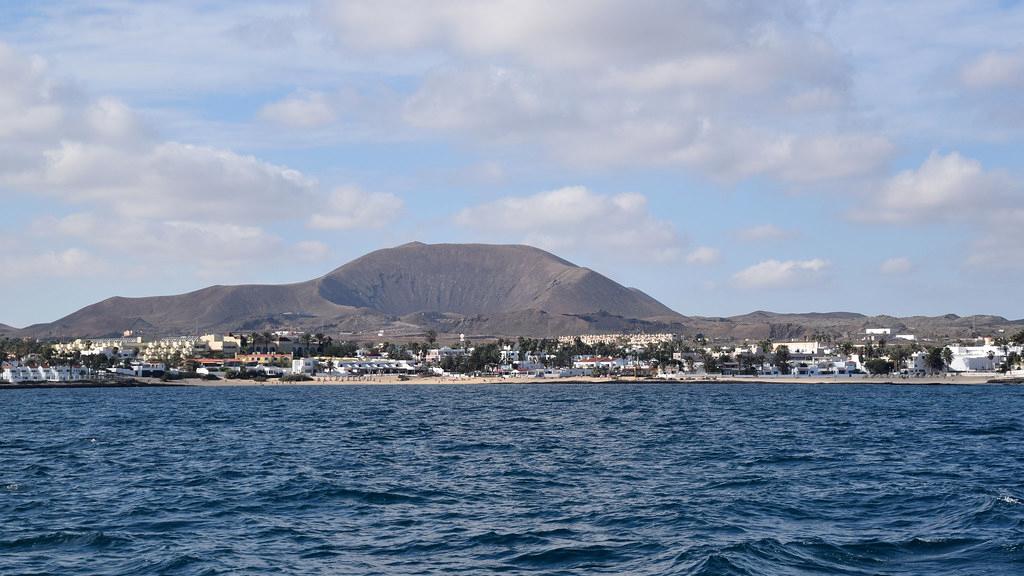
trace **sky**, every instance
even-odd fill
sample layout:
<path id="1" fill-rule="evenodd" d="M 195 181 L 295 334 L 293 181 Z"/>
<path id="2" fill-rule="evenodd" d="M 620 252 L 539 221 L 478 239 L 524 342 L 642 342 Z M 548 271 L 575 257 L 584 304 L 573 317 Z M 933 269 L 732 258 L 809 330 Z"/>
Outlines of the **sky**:
<path id="1" fill-rule="evenodd" d="M 0 322 L 16 326 L 51 321 L 102 298 L 180 293 L 216 284 L 295 282 L 319 276 L 369 251 L 410 242 L 529 243 L 645 291 L 682 314 L 724 316 L 762 310 L 782 312 L 841 311 L 896 315 L 987 314 L 1024 318 L 1024 3 L 1004 0 L 867 1 L 483 0 L 237 1 L 45 1 L 0 3 Z"/>

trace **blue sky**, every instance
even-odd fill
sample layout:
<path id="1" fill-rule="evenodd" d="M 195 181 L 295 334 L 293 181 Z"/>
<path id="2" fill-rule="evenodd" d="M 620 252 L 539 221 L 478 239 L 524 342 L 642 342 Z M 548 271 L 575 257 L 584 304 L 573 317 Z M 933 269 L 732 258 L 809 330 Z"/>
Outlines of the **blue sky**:
<path id="1" fill-rule="evenodd" d="M 852 311 L 901 315 L 990 313 L 1024 318 L 1024 174 L 1021 167 L 1024 131 L 1024 6 L 1016 1 L 860 2 L 461 1 L 163 2 L 99 1 L 5 3 L 0 9 L 0 186 L 6 224 L 0 232 L 0 322 L 18 326 L 52 320 L 105 297 L 178 293 L 213 284 L 298 281 L 320 275 L 370 250 L 412 241 L 535 244 L 649 293 L 684 314 L 729 315 L 754 311 Z"/>

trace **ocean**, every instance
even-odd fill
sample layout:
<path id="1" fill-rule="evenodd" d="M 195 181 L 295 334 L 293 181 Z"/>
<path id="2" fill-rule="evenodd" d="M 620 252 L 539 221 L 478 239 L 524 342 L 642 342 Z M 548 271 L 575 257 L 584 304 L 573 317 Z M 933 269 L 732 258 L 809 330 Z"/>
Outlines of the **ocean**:
<path id="1" fill-rule="evenodd" d="M 735 384 L 620 384 L 83 389 L 0 390 L 0 575 L 427 574 L 891 574 L 1024 574 L 1024 387 Z"/>

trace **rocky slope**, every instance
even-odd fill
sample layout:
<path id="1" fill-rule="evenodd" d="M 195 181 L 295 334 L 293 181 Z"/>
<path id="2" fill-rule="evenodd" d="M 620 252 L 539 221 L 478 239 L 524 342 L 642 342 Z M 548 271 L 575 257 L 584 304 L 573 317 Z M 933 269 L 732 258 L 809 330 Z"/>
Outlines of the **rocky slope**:
<path id="1" fill-rule="evenodd" d="M 182 295 L 141 298 L 109 298 L 54 322 L 18 330 L 0 325 L 0 335 L 8 328 L 13 334 L 38 337 L 96 337 L 118 335 L 128 329 L 147 336 L 291 328 L 366 338 L 384 329 L 388 338 L 421 338 L 428 329 L 445 334 L 465 333 L 472 336 L 523 336 L 544 337 L 589 333 L 628 332 L 667 332 L 736 340 L 824 338 L 849 339 L 862 335 L 867 327 L 887 327 L 895 334 L 914 334 L 919 337 L 954 338 L 1016 332 L 1024 327 L 1024 321 L 1010 321 L 999 316 L 873 317 L 849 312 L 782 314 L 761 311 L 725 318 L 682 316 L 638 290 L 623 286 L 595 272 L 529 246 L 412 243 L 372 252 L 311 281 L 286 285 L 213 286 Z"/>
<path id="2" fill-rule="evenodd" d="M 53 322 L 28 327 L 21 333 L 34 336 L 110 336 L 128 330 L 151 335 L 212 331 L 257 330 L 283 327 L 328 329 L 352 332 L 398 329 L 404 331 L 435 329 L 507 334 L 548 335 L 586 331 L 595 323 L 585 317 L 598 314 L 610 328 L 619 329 L 647 318 L 683 318 L 639 290 L 624 287 L 591 270 L 577 266 L 544 251 L 526 246 L 412 243 L 367 254 L 317 279 L 289 285 L 215 286 L 181 295 L 139 298 L 112 297 Z"/>

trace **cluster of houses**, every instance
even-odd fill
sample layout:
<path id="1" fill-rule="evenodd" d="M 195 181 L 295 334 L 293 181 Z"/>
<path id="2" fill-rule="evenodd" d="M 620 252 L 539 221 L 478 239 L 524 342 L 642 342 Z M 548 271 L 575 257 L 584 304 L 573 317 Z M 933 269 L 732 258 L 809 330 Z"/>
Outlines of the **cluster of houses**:
<path id="1" fill-rule="evenodd" d="M 589 335 L 561 338 L 562 347 L 583 344 L 616 343 L 619 354 L 612 356 L 575 355 L 569 358 L 548 352 L 521 350 L 512 343 L 500 346 L 496 363 L 489 364 L 481 371 L 506 377 L 573 377 L 595 375 L 629 375 L 669 378 L 687 374 L 829 376 L 844 376 L 868 373 L 864 349 L 883 340 L 913 342 L 917 339 L 909 334 L 892 335 L 890 329 L 868 328 L 859 345 L 831 345 L 816 341 L 803 341 L 745 344 L 731 347 L 705 346 L 672 353 L 671 361 L 654 359 L 644 350 L 679 340 L 671 334 Z M 226 378 L 238 373 L 275 378 L 292 374 L 327 378 L 382 374 L 441 374 L 472 356 L 474 348 L 441 346 L 393 358 L 381 349 L 358 349 L 353 357 L 312 357 L 306 348 L 295 346 L 300 339 L 279 333 L 270 338 L 263 336 L 262 352 L 243 352 L 247 341 L 241 336 L 215 334 L 145 341 L 142 337 L 126 334 L 121 338 L 81 340 L 53 345 L 54 358 L 104 356 L 108 361 L 102 375 L 118 377 L 161 377 L 185 370 L 207 377 Z M 958 373 L 985 373 L 1015 367 L 1024 352 L 1023 346 L 989 338 L 971 345 L 951 344 L 945 347 L 945 370 Z M 76 382 L 97 378 L 97 373 L 79 365 L 61 365 L 32 358 L 25 362 L 11 359 L 0 364 L 0 381 L 15 384 L 37 382 Z M 924 349 L 890 359 L 876 349 L 874 356 L 893 360 L 893 372 L 911 376 L 935 372 Z M 784 346 L 787 352 L 782 363 L 778 353 Z M 174 356 L 179 360 L 168 367 L 166 359 Z"/>
<path id="2" fill-rule="evenodd" d="M 157 339 L 147 341 L 142 337 L 127 333 L 121 338 L 79 339 L 65 343 L 58 343 L 53 345 L 54 352 L 60 356 L 66 357 L 76 354 L 83 356 L 102 355 L 109 358 L 128 359 L 138 359 L 150 361 L 176 356 L 188 358 L 210 353 L 233 355 L 241 350 L 243 343 L 242 336 L 211 334 L 195 337 L 187 336 Z M 281 347 L 287 347 L 287 352 L 292 352 L 292 341 L 284 336 L 278 336 L 271 347 L 276 351 Z"/>
<path id="3" fill-rule="evenodd" d="M 41 382 L 80 382 L 92 380 L 94 375 L 91 370 L 83 367 L 76 367 L 64 365 L 53 366 L 47 365 L 28 365 L 15 361 L 2 362 L 2 369 L 0 369 L 0 382 L 11 384 L 19 384 Z"/>
<path id="4" fill-rule="evenodd" d="M 384 357 L 363 356 L 354 358 L 318 357 L 295 357 L 291 354 L 265 353 L 267 354 L 238 354 L 233 358 L 201 358 L 193 360 L 198 366 L 196 373 L 203 376 L 227 377 L 231 372 L 240 371 L 268 377 L 279 377 L 291 374 L 311 376 L 351 376 L 371 374 L 413 374 L 419 369 L 418 363 L 405 359 L 391 359 Z"/>
<path id="5" fill-rule="evenodd" d="M 869 373 L 863 345 L 854 346 L 852 352 L 843 351 L 842 347 L 822 345 L 818 342 L 778 342 L 772 344 L 772 351 L 759 350 L 757 345 L 736 348 L 730 352 L 711 353 L 711 356 L 725 359 L 717 367 L 722 374 L 749 373 L 752 367 L 757 375 L 774 376 L 785 374 L 797 376 L 837 376 Z M 1015 375 L 1020 367 L 1011 364 L 1019 360 L 1024 353 L 1022 345 L 996 344 L 994 338 L 986 338 L 976 345 L 948 345 L 948 363 L 942 370 L 951 373 L 993 373 L 1006 368 Z M 929 353 L 925 350 L 914 351 L 902 359 L 876 350 L 876 357 L 892 362 L 892 372 L 908 376 L 923 376 L 936 372 L 935 367 L 929 365 Z M 760 353 L 765 361 L 753 367 L 744 365 L 734 359 L 745 354 L 752 356 Z M 784 345 L 789 352 L 785 367 L 767 360 Z M 691 355 L 693 369 L 699 371 L 703 369 L 704 354 Z M 898 335 L 899 339 L 912 342 L 916 339 L 911 335 Z M 867 340 L 874 341 L 870 329 Z M 676 355 L 678 360 L 684 355 Z"/>
<path id="6" fill-rule="evenodd" d="M 674 342 L 679 336 L 669 333 L 638 333 L 630 334 L 617 333 L 613 334 L 589 334 L 574 336 L 564 336 L 557 338 L 560 344 L 571 345 L 578 341 L 589 346 L 596 346 L 602 344 L 618 345 L 626 347 L 639 348 L 648 346 Z"/>

